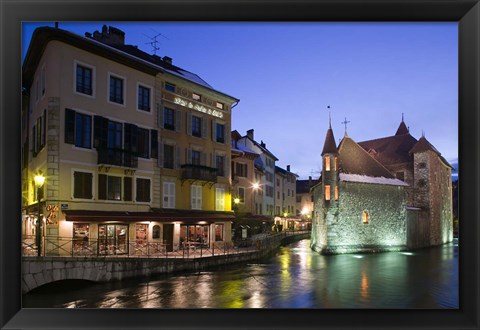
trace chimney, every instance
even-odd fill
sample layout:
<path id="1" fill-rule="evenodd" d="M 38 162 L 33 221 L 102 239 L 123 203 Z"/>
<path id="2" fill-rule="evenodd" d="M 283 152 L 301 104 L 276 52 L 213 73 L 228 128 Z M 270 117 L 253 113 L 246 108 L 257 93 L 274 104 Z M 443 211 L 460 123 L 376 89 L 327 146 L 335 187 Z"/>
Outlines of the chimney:
<path id="1" fill-rule="evenodd" d="M 163 61 L 169 64 L 172 64 L 172 58 L 167 56 L 164 56 L 163 59 Z"/>
<path id="2" fill-rule="evenodd" d="M 121 30 L 117 28 L 109 26 L 103 25 L 102 28 L 102 32 L 96 31 L 93 34 L 93 38 L 98 41 L 109 45 L 124 45 L 125 43 L 125 33 Z"/>
<path id="3" fill-rule="evenodd" d="M 313 186 L 312 185 L 312 176 L 309 176 L 309 187 Z"/>
<path id="4" fill-rule="evenodd" d="M 261 143 L 260 143 L 263 148 L 266 148 L 266 144 L 262 141 L 264 140 L 261 140 Z"/>
<path id="5" fill-rule="evenodd" d="M 287 165 L 287 171 L 290 172 L 290 165 Z"/>
<path id="6" fill-rule="evenodd" d="M 254 140 L 254 129 L 249 129 L 247 132 L 247 137 L 251 139 L 252 140 Z"/>

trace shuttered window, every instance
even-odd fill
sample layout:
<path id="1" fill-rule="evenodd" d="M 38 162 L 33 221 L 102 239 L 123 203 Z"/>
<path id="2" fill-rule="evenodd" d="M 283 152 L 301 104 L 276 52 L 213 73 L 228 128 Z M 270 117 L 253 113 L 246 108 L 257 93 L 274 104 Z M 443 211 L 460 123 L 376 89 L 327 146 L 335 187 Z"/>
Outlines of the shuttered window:
<path id="1" fill-rule="evenodd" d="M 93 176 L 92 173 L 90 173 L 75 171 L 74 174 L 74 188 L 73 197 L 75 198 L 88 199 L 92 199 L 92 180 Z"/>
<path id="2" fill-rule="evenodd" d="M 136 201 L 139 202 L 150 202 L 150 181 L 149 179 L 137 178 L 136 181 Z"/>

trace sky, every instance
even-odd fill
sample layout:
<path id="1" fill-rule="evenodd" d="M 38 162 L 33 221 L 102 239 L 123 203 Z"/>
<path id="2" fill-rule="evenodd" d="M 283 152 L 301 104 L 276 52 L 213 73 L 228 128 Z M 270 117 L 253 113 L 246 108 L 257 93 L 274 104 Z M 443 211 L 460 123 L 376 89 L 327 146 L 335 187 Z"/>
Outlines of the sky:
<path id="1" fill-rule="evenodd" d="M 265 142 L 268 149 L 278 158 L 277 165 L 283 168 L 291 164 L 291 171 L 299 175 L 299 179 L 317 178 L 321 169 L 321 153 L 328 125 L 329 109 L 331 114 L 331 123 L 337 143 L 344 136 L 345 126 L 341 123 L 347 118 L 347 134 L 357 142 L 394 135 L 402 119 L 402 114 L 411 134 L 418 140 L 423 133 L 450 163 L 458 162 L 458 26 L 457 22 L 399 23 L 333 23 L 327 22 L 303 23 L 197 22 L 93 22 L 81 23 L 59 22 L 59 28 L 84 36 L 85 32 L 100 31 L 104 24 L 124 30 L 126 43 L 136 45 L 145 52 L 153 53 L 152 38 L 157 35 L 157 55 L 173 57 L 173 64 L 198 75 L 217 90 L 239 99 L 239 103 L 232 111 L 232 129 L 245 136 L 247 129 L 254 129 L 255 140 Z M 39 26 L 55 26 L 47 22 L 23 23 L 22 57 L 25 56 L 34 29 Z"/>

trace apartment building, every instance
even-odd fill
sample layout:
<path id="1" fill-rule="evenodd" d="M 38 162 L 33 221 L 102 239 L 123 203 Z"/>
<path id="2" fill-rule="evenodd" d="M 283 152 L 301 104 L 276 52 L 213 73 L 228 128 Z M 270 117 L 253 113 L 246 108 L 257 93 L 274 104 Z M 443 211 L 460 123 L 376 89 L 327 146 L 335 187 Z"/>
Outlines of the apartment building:
<path id="1" fill-rule="evenodd" d="M 278 166 L 275 166 L 275 216 L 296 216 L 296 180 L 298 176 L 290 171 L 290 165 L 288 165 L 286 170 Z"/>
<path id="2" fill-rule="evenodd" d="M 232 163 L 231 167 L 232 185 L 232 196 L 234 204 L 233 207 L 238 215 L 254 215 L 258 214 L 258 202 L 256 203 L 256 197 L 260 188 L 261 179 L 259 179 L 255 169 L 255 160 L 260 155 L 244 145 L 237 143 L 241 136 L 236 130 L 231 133 L 232 139 Z"/>
<path id="3" fill-rule="evenodd" d="M 34 33 L 23 66 L 24 103 L 22 107 L 23 177 L 23 199 L 22 228 L 25 238 L 36 236 L 39 229 L 45 238 L 45 254 L 61 255 L 74 250 L 78 242 L 91 241 L 99 254 L 134 254 L 137 249 L 149 242 L 160 242 L 168 250 L 178 249 L 184 243 L 194 241 L 207 247 L 215 243 L 230 242 L 233 215 L 231 211 L 230 172 L 231 148 L 230 140 L 231 110 L 240 100 L 214 89 L 197 75 L 174 65 L 171 58 L 147 54 L 134 46 L 125 44 L 125 34 L 119 29 L 104 26 L 102 30 L 80 36 L 57 28 L 39 28 Z"/>
<path id="4" fill-rule="evenodd" d="M 308 180 L 296 180 L 296 203 L 297 215 L 302 217 L 304 219 L 311 219 L 314 205 L 313 196 L 310 190 L 313 186 L 319 183 L 319 179 L 315 180 L 310 175 Z"/>
<path id="5" fill-rule="evenodd" d="M 254 196 L 256 207 L 256 214 L 260 215 L 273 216 L 274 212 L 275 199 L 274 192 L 275 163 L 278 159 L 275 155 L 268 150 L 265 143 L 262 140 L 259 144 L 254 138 L 254 129 L 248 130 L 246 135 L 238 139 L 237 144 L 245 146 L 252 150 L 260 155 L 255 160 L 254 164 L 256 168 L 256 182 L 259 182 L 259 188 L 257 192 L 254 192 L 255 198 Z"/>

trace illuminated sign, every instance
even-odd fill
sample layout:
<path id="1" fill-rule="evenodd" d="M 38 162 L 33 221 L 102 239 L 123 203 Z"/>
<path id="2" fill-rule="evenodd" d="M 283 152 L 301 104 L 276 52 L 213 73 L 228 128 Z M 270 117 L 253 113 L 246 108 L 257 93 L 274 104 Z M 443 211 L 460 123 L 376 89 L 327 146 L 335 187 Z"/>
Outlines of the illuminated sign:
<path id="1" fill-rule="evenodd" d="M 48 206 L 47 204 L 46 211 L 48 212 L 48 216 L 46 218 L 46 223 L 49 224 L 55 224 L 58 222 L 55 220 L 57 217 L 57 213 L 59 209 L 60 208 L 56 205 L 49 204 Z"/>
<path id="2" fill-rule="evenodd" d="M 209 109 L 202 105 L 196 104 L 193 103 L 185 100 L 175 96 L 174 103 L 201 112 L 220 118 L 223 118 L 223 114 L 221 111 Z"/>

